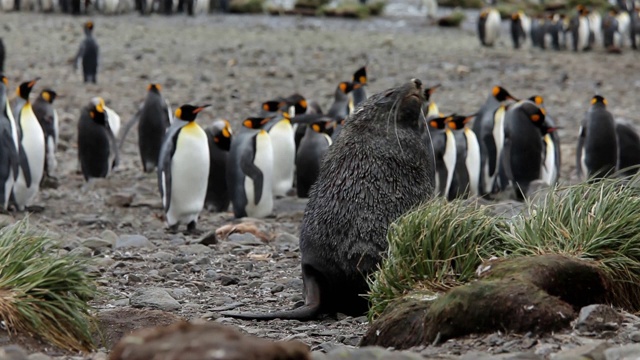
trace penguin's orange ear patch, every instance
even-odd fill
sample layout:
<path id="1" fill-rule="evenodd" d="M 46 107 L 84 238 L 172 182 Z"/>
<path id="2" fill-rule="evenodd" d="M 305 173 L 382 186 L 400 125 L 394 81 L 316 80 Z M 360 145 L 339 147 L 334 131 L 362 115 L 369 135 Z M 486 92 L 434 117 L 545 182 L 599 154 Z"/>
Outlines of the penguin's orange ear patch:
<path id="1" fill-rule="evenodd" d="M 312 127 L 312 129 L 316 132 L 320 133 L 321 131 L 320 125 L 316 124 L 313 124 Z"/>
<path id="2" fill-rule="evenodd" d="M 530 119 L 535 122 L 541 121 L 540 120 L 540 115 L 538 114 L 532 114 L 530 117 Z"/>
<path id="3" fill-rule="evenodd" d="M 51 95 L 48 91 L 44 91 L 42 94 L 42 98 L 47 102 L 51 102 Z"/>
<path id="4" fill-rule="evenodd" d="M 447 123 L 449 127 L 450 128 L 454 130 L 457 130 L 457 124 L 455 122 L 451 121 Z"/>
<path id="5" fill-rule="evenodd" d="M 4 76 L 2 76 L 2 81 L 5 85 L 6 86 L 8 87 L 9 86 L 8 81 L 8 79 Z"/>
<path id="6" fill-rule="evenodd" d="M 253 128 L 253 122 L 249 119 L 248 119 L 243 122 L 243 126 L 249 128 Z"/>
<path id="7" fill-rule="evenodd" d="M 501 91 L 500 87 L 498 86 L 494 86 L 492 90 L 492 95 L 495 97 L 499 96 L 498 95 Z"/>
<path id="8" fill-rule="evenodd" d="M 433 120 L 429 122 L 429 125 L 434 128 L 437 128 L 438 126 L 438 122 L 434 120 Z"/>
<path id="9" fill-rule="evenodd" d="M 182 114 L 182 110 L 179 108 L 177 109 L 176 109 L 175 113 L 175 117 L 179 119 L 181 119 Z"/>
<path id="10" fill-rule="evenodd" d="M 94 111 L 90 111 L 89 114 L 91 118 L 95 118 L 95 112 Z"/>

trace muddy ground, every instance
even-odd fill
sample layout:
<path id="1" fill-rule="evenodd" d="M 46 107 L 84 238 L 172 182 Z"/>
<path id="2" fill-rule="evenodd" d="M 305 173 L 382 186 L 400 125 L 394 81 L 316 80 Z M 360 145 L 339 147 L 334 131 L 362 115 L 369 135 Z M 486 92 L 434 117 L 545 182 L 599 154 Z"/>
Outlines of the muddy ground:
<path id="1" fill-rule="evenodd" d="M 275 217 L 259 222 L 259 226 L 275 237 L 268 245 L 250 236 L 241 236 L 207 247 L 196 245 L 198 237 L 165 234 L 155 174 L 142 174 L 135 131 L 131 133 L 123 149 L 120 166 L 109 179 L 86 184 L 77 170 L 76 125 L 80 109 L 94 96 L 100 96 L 128 122 L 145 96 L 147 83 L 156 82 L 164 86 L 163 92 L 174 106 L 186 103 L 210 103 L 214 105 L 199 115 L 199 124 L 207 125 L 215 118 L 227 118 L 237 127 L 242 118 L 256 114 L 261 101 L 277 96 L 298 92 L 328 108 L 337 82 L 350 79 L 352 72 L 366 63 L 369 67 L 369 93 L 377 92 L 417 76 L 428 86 L 439 83 L 443 85 L 433 97 L 443 112 L 473 113 L 481 106 L 493 85 L 500 84 L 519 97 L 544 95 L 548 112 L 558 121 L 563 149 L 562 179 L 570 180 L 575 170 L 575 145 L 579 124 L 594 92 L 594 83 L 601 83 L 599 91 L 608 98 L 613 115 L 640 124 L 638 53 L 607 54 L 600 48 L 588 53 L 556 52 L 525 49 L 514 51 L 505 35 L 495 48 L 480 48 L 470 20 L 460 29 L 445 29 L 429 26 L 422 17 L 396 15 L 361 21 L 351 20 L 256 16 L 140 17 L 134 14 L 112 17 L 94 16 L 95 34 L 101 48 L 101 64 L 97 85 L 83 85 L 80 72 L 74 72 L 70 63 L 82 37 L 82 23 L 89 18 L 25 13 L 0 14 L 0 33 L 7 49 L 6 74 L 14 88 L 21 81 L 41 76 L 34 93 L 49 86 L 60 94 L 55 104 L 60 114 L 59 188 L 42 190 L 36 202 L 46 210 L 30 216 L 30 221 L 60 239 L 66 249 L 94 257 L 100 286 L 109 296 L 94 302 L 99 311 L 126 308 L 137 290 L 157 287 L 165 289 L 180 304 L 170 312 L 186 318 L 208 318 L 238 326 L 248 333 L 274 339 L 300 339 L 316 350 L 326 350 L 341 344 L 356 345 L 367 326 L 366 319 L 345 317 L 303 323 L 294 321 L 251 322 L 219 318 L 217 312 L 232 308 L 245 311 L 289 308 L 302 299 L 297 235 L 304 202 L 291 197 L 277 202 Z M 499 352 L 540 349 L 543 355 L 556 351 L 564 344 L 581 343 L 570 333 L 545 338 L 493 335 L 470 338 L 420 350 L 431 356 L 457 355 L 472 350 Z M 198 227 L 207 232 L 233 222 L 232 214 L 203 213 Z M 126 235 L 143 235 L 136 248 L 115 248 L 114 239 L 134 241 Z M 28 349 L 62 357 L 60 351 L 28 342 Z M 109 244 L 90 242 L 86 239 L 103 239 Z M 133 316 L 124 316 L 124 322 L 132 322 Z"/>

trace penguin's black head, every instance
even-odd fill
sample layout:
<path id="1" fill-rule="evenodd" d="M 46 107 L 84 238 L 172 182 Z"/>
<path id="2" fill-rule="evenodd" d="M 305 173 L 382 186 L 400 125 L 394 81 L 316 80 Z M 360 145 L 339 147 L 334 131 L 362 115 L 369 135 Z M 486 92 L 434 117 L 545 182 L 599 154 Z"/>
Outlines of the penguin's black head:
<path id="1" fill-rule="evenodd" d="M 430 97 L 441 85 L 442 84 L 437 84 L 433 86 L 424 90 L 424 94 L 425 100 L 427 103 L 430 99 Z"/>
<path id="2" fill-rule="evenodd" d="M 18 96 L 27 101 L 28 101 L 30 93 L 33 87 L 40 78 L 35 78 L 35 79 L 28 82 L 23 82 L 18 88 L 16 92 Z"/>
<path id="3" fill-rule="evenodd" d="M 349 82 L 340 82 L 336 90 L 344 94 L 347 94 L 353 90 L 353 83 Z"/>
<path id="4" fill-rule="evenodd" d="M 252 129 L 259 129 L 270 121 L 274 117 L 252 117 L 245 119 L 242 123 L 244 127 Z"/>
<path id="5" fill-rule="evenodd" d="M 603 97 L 599 95 L 595 95 L 591 100 L 591 104 L 593 105 L 597 105 L 598 104 L 603 106 L 607 106 L 607 100 Z"/>
<path id="6" fill-rule="evenodd" d="M 520 20 L 520 14 L 517 12 L 513 12 L 515 13 L 512 13 L 511 17 L 512 21 L 516 21 Z"/>
<path id="7" fill-rule="evenodd" d="M 307 100 L 301 95 L 296 93 L 296 94 L 291 95 L 285 99 L 285 103 L 286 102 L 288 107 L 293 106 L 295 110 L 296 115 L 305 113 L 307 109 L 308 105 Z"/>
<path id="8" fill-rule="evenodd" d="M 366 85 L 367 83 L 367 77 L 366 66 L 364 66 L 359 69 L 353 74 L 352 82 L 354 83 L 358 83 L 362 85 Z"/>
<path id="9" fill-rule="evenodd" d="M 537 95 L 531 97 L 527 100 L 529 100 L 534 103 L 538 106 L 539 106 L 543 105 L 544 101 L 544 100 L 541 96 Z"/>
<path id="10" fill-rule="evenodd" d="M 475 118 L 476 114 L 471 115 L 467 116 L 453 114 L 453 115 L 450 116 L 446 118 L 446 122 L 447 126 L 453 130 L 459 130 L 464 128 L 466 124 Z"/>
<path id="11" fill-rule="evenodd" d="M 147 86 L 147 90 L 150 91 L 157 93 L 158 93 L 162 90 L 162 86 L 160 84 L 156 84 L 152 83 Z"/>
<path id="12" fill-rule="evenodd" d="M 89 107 L 89 114 L 92 119 L 97 123 L 101 125 L 106 125 L 107 121 L 105 107 L 105 103 L 103 99 L 99 97 L 96 97 L 91 100 Z"/>
<path id="13" fill-rule="evenodd" d="M 318 133 L 323 133 L 328 135 L 331 136 L 336 126 L 336 122 L 334 121 L 328 121 L 324 120 L 326 121 L 319 121 L 311 123 L 310 126 L 312 130 Z"/>
<path id="14" fill-rule="evenodd" d="M 187 104 L 182 106 L 175 110 L 175 117 L 181 120 L 190 122 L 195 120 L 198 113 L 210 105 L 195 106 Z"/>
<path id="15" fill-rule="evenodd" d="M 51 104 L 53 103 L 57 96 L 57 93 L 54 91 L 50 89 L 45 89 L 40 93 L 40 97 L 47 102 Z"/>
<path id="16" fill-rule="evenodd" d="M 531 122 L 543 131 L 546 126 L 545 122 L 546 114 L 545 110 L 536 106 L 532 104 L 526 104 L 521 107 L 525 113 L 529 118 Z"/>
<path id="17" fill-rule="evenodd" d="M 213 139 L 215 143 L 221 150 L 228 151 L 230 150 L 232 131 L 230 123 L 226 120 L 224 120 L 225 126 L 218 131 L 214 134 Z"/>
<path id="18" fill-rule="evenodd" d="M 281 110 L 286 110 L 286 102 L 284 101 L 272 100 L 268 101 L 267 101 L 262 104 L 262 110 L 266 112 L 277 112 Z"/>
<path id="19" fill-rule="evenodd" d="M 5 87 L 9 87 L 9 83 L 7 78 L 6 77 L 6 76 L 0 74 L 0 79 L 5 86 Z"/>
<path id="20" fill-rule="evenodd" d="M 515 101 L 519 101 L 513 97 L 507 90 L 502 87 L 498 86 L 494 86 L 492 90 L 492 94 L 495 99 L 501 102 L 505 101 L 508 99 L 514 100 Z"/>
<path id="21" fill-rule="evenodd" d="M 445 125 L 447 121 L 452 120 L 453 116 L 449 116 L 447 117 L 439 117 L 431 119 L 428 123 L 431 128 L 438 129 L 445 129 Z"/>

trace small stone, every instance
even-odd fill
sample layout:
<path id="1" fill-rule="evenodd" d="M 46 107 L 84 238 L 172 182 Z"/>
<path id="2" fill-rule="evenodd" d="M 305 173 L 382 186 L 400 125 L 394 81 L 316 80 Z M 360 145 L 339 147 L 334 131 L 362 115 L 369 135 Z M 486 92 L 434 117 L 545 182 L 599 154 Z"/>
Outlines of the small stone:
<path id="1" fill-rule="evenodd" d="M 640 331 L 634 331 L 636 332 L 632 332 L 629 336 L 629 339 L 634 342 L 640 342 Z"/>
<path id="2" fill-rule="evenodd" d="M 184 264 L 175 264 L 173 267 L 174 270 L 178 272 L 180 272 L 184 270 L 185 266 Z"/>
<path id="3" fill-rule="evenodd" d="M 256 237 L 256 236 L 251 233 L 234 233 L 230 235 L 229 234 L 228 241 L 240 244 L 247 246 L 256 246 L 263 245 L 265 244 Z"/>
<path id="4" fill-rule="evenodd" d="M 552 358 L 555 360 L 569 360 L 585 358 L 592 359 L 600 359 L 604 358 L 603 352 L 607 349 L 610 345 L 603 341 L 594 341 L 594 342 L 559 352 Z"/>
<path id="5" fill-rule="evenodd" d="M 218 240 L 216 236 L 216 231 L 214 230 L 215 231 L 210 231 L 197 240 L 198 243 L 204 245 L 213 245 L 218 243 Z"/>
<path id="6" fill-rule="evenodd" d="M 139 308 L 145 307 L 167 311 L 176 310 L 180 309 L 181 305 L 165 290 L 160 288 L 147 288 L 138 290 L 131 296 L 130 301 L 131 306 Z"/>
<path id="7" fill-rule="evenodd" d="M 189 259 L 183 255 L 179 255 L 179 256 L 172 258 L 171 261 L 174 264 L 185 264 L 189 262 Z"/>
<path id="8" fill-rule="evenodd" d="M 270 290 L 272 294 L 275 294 L 284 291 L 284 285 L 280 284 L 278 284 L 274 286 Z"/>
<path id="9" fill-rule="evenodd" d="M 614 310 L 611 306 L 598 304 L 583 307 L 574 326 L 575 330 L 590 332 L 599 332 L 609 330 L 616 330 L 619 326 L 622 320 L 620 314 Z"/>
<path id="10" fill-rule="evenodd" d="M 167 252 L 161 251 L 160 251 L 150 256 L 158 260 L 165 262 L 171 261 L 174 256 L 173 254 Z"/>
<path id="11" fill-rule="evenodd" d="M 387 350 L 381 347 L 374 346 L 372 347 L 352 348 L 344 346 L 335 348 L 327 353 L 326 359 L 331 360 L 345 359 L 356 360 L 382 359 L 397 360 L 424 360 L 423 357 L 415 353 L 394 351 Z"/>
<path id="12" fill-rule="evenodd" d="M 26 358 L 29 360 L 49 360 L 53 359 L 49 356 L 45 354 L 38 352 L 40 353 L 35 353 L 31 354 Z"/>
<path id="13" fill-rule="evenodd" d="M 190 245 L 185 245 L 179 246 L 179 250 L 184 254 L 189 255 L 199 255 L 207 253 L 210 253 L 213 249 L 205 245 L 199 244 L 194 244 Z"/>
<path id="14" fill-rule="evenodd" d="M 102 352 L 99 352 L 92 355 L 91 360 L 107 360 L 107 354 L 106 354 Z"/>
<path id="15" fill-rule="evenodd" d="M 141 283 L 142 281 L 142 279 L 138 276 L 133 274 L 129 274 L 128 277 L 128 284 Z"/>
<path id="16" fill-rule="evenodd" d="M 282 233 L 278 235 L 277 235 L 275 239 L 275 243 L 278 244 L 293 244 L 298 245 L 299 243 L 299 238 L 291 234 L 287 233 Z"/>
<path id="17" fill-rule="evenodd" d="M 87 247 L 81 246 L 69 251 L 69 255 L 83 257 L 91 257 L 93 253 L 93 250 Z"/>
<path id="18" fill-rule="evenodd" d="M 82 241 L 81 244 L 86 247 L 94 250 L 108 248 L 112 247 L 112 243 L 103 239 L 95 237 L 91 237 Z"/>
<path id="19" fill-rule="evenodd" d="M 604 355 L 606 360 L 637 360 L 640 356 L 640 344 L 629 344 L 624 346 L 614 347 L 610 348 L 604 351 Z"/>
<path id="20" fill-rule="evenodd" d="M 123 193 L 117 193 L 108 197 L 105 202 L 107 206 L 124 207 L 129 207 L 133 201 L 135 194 Z"/>
<path id="21" fill-rule="evenodd" d="M 226 275 L 221 275 L 220 278 L 221 285 L 225 286 L 238 284 L 239 283 L 239 279 L 238 278 Z"/>
<path id="22" fill-rule="evenodd" d="M 98 257 L 93 259 L 93 262 L 97 267 L 106 269 L 107 268 L 111 267 L 115 262 L 116 261 L 112 258 L 108 257 Z"/>
<path id="23" fill-rule="evenodd" d="M 8 345 L 0 348 L 0 360 L 28 360 L 27 352 L 21 347 L 17 345 Z"/>
<path id="24" fill-rule="evenodd" d="M 194 264 L 199 265 L 209 265 L 210 263 L 210 259 L 206 257 L 202 257 L 198 259 L 194 262 Z"/>
<path id="25" fill-rule="evenodd" d="M 201 267 L 196 265 L 195 265 L 193 266 L 192 266 L 190 270 L 192 274 L 193 273 L 198 273 L 202 271 Z"/>
<path id="26" fill-rule="evenodd" d="M 217 272 L 213 270 L 207 270 L 205 274 L 205 278 L 211 280 L 216 280 L 219 276 Z"/>
<path id="27" fill-rule="evenodd" d="M 109 242 L 114 247 L 119 237 L 118 236 L 116 233 L 110 230 L 104 230 L 100 235 L 99 237 L 104 240 Z"/>
<path id="28" fill-rule="evenodd" d="M 156 247 L 148 239 L 148 238 L 142 235 L 122 235 L 117 241 L 114 248 L 125 248 L 129 247 L 140 248 L 151 248 Z"/>

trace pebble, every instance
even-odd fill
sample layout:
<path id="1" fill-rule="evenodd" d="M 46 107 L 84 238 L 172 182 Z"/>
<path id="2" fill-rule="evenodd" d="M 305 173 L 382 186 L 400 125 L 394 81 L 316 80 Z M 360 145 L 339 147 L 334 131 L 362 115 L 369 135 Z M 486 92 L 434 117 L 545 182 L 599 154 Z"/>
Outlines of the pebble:
<path id="1" fill-rule="evenodd" d="M 173 298 L 166 290 L 159 288 L 147 288 L 138 290 L 131 296 L 130 301 L 131 306 L 141 308 L 143 307 L 168 311 L 181 309 L 180 303 Z"/>
<path id="2" fill-rule="evenodd" d="M 163 251 L 159 251 L 159 252 L 152 254 L 151 257 L 157 260 L 164 262 L 172 261 L 173 262 L 174 255 L 170 253 Z"/>
<path id="3" fill-rule="evenodd" d="M 26 351 L 22 347 L 15 345 L 10 345 L 0 348 L 0 360 L 26 360 L 28 359 Z"/>
<path id="4" fill-rule="evenodd" d="M 616 330 L 623 319 L 619 315 L 611 306 L 607 305 L 596 304 L 583 307 L 580 311 L 578 318 L 573 327 L 577 330 L 587 332 L 600 332 L 608 330 Z"/>
<path id="5" fill-rule="evenodd" d="M 122 235 L 116 242 L 114 248 L 118 249 L 123 248 L 151 248 L 155 247 L 148 239 L 148 238 L 142 235 Z"/>
<path id="6" fill-rule="evenodd" d="M 256 237 L 256 236 L 250 233 L 234 233 L 228 236 L 228 241 L 247 246 L 258 246 L 265 244 Z"/>
<path id="7" fill-rule="evenodd" d="M 106 240 L 99 238 L 95 237 L 91 237 L 91 238 L 86 239 L 81 242 L 82 246 L 95 250 L 99 249 L 110 248 L 112 247 L 112 243 Z"/>
<path id="8" fill-rule="evenodd" d="M 29 360 L 51 360 L 51 357 L 45 354 L 41 353 L 35 353 L 30 355 L 26 358 Z"/>
<path id="9" fill-rule="evenodd" d="M 239 283 L 239 279 L 236 277 L 226 275 L 222 275 L 219 277 L 221 285 L 225 286 L 237 284 Z"/>
<path id="10" fill-rule="evenodd" d="M 640 331 L 634 331 L 636 332 L 632 332 L 629 336 L 629 339 L 634 342 L 640 342 Z"/>
<path id="11" fill-rule="evenodd" d="M 100 234 L 100 238 L 110 243 L 112 247 L 115 246 L 116 243 L 119 237 L 116 233 L 110 230 L 105 230 Z"/>
<path id="12" fill-rule="evenodd" d="M 83 246 L 80 246 L 75 248 L 69 252 L 69 255 L 74 256 L 84 257 L 88 258 L 92 256 L 93 254 L 93 250 L 87 247 Z"/>
<path id="13" fill-rule="evenodd" d="M 178 248 L 180 252 L 186 255 L 199 255 L 212 252 L 214 250 L 208 246 L 200 244 L 194 244 L 190 245 L 182 245 Z"/>
<path id="14" fill-rule="evenodd" d="M 604 350 L 604 358 L 607 360 L 635 360 L 640 359 L 640 344 L 630 344 L 617 347 L 611 348 Z"/>

